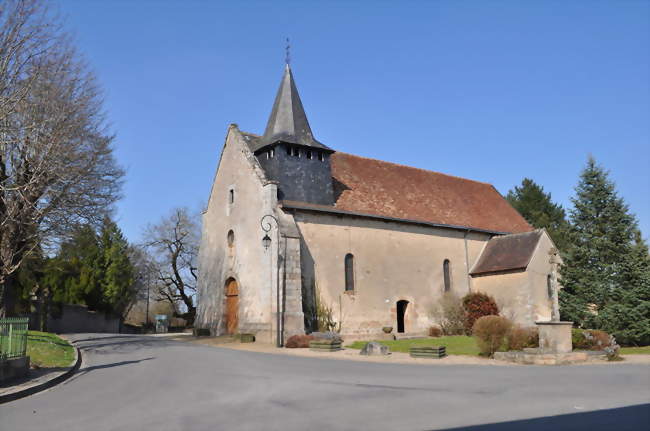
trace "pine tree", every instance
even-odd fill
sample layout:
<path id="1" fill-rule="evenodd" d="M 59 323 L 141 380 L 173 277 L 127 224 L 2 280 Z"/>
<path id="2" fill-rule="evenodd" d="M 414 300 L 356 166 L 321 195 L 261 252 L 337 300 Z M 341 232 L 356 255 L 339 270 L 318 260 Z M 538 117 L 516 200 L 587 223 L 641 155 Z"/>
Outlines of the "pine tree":
<path id="1" fill-rule="evenodd" d="M 118 314 L 121 314 L 133 297 L 134 275 L 134 269 L 129 256 L 129 245 L 123 234 L 119 228 L 114 222 L 107 218 L 102 227 L 100 238 L 100 247 L 102 251 L 102 259 L 101 264 L 104 270 L 102 284 L 102 298 L 107 307 Z"/>
<path id="2" fill-rule="evenodd" d="M 606 330 L 613 334 L 621 343 L 650 343 L 650 260 L 648 256 L 648 247 L 642 239 L 636 219 L 630 212 L 623 199 L 618 196 L 614 185 L 608 177 L 608 173 L 590 157 L 576 188 L 576 195 L 572 200 L 574 207 L 570 212 L 569 248 L 564 255 L 564 264 L 561 269 L 561 282 L 564 288 L 560 294 L 562 319 L 577 322 L 580 326 Z"/>
<path id="3" fill-rule="evenodd" d="M 553 203 L 550 193 L 545 193 L 542 187 L 529 178 L 524 178 L 520 186 L 515 186 L 514 189 L 509 191 L 506 198 L 510 203 L 530 224 L 536 228 L 545 228 L 560 251 L 564 251 L 568 245 L 566 237 L 566 233 L 568 226 L 564 209 L 560 205 Z"/>
<path id="4" fill-rule="evenodd" d="M 87 305 L 89 309 L 120 315 L 134 298 L 134 269 L 130 259 L 129 245 L 118 226 L 108 218 L 103 221 L 99 234 L 89 225 L 80 226 L 69 241 L 63 243 L 56 257 L 50 259 L 46 264 L 43 281 L 53 294 L 54 302 Z"/>

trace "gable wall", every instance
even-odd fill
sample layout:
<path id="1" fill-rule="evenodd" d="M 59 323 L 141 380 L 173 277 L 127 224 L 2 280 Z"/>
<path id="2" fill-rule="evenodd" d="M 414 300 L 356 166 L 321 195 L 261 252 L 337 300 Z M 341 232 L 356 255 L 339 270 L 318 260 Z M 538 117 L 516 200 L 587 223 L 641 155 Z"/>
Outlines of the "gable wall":
<path id="1" fill-rule="evenodd" d="M 551 319 L 552 302 L 547 293 L 547 277 L 551 269 L 548 253 L 553 244 L 545 231 L 540 238 L 526 270 L 508 273 L 475 276 L 472 280 L 472 285 L 474 290 L 486 293 L 494 297 L 500 309 L 500 314 L 523 326 L 534 326 L 536 321 L 546 321 Z"/>
<path id="2" fill-rule="evenodd" d="M 425 333 L 433 323 L 432 309 L 443 294 L 443 261 L 449 258 L 451 265 L 452 291 L 459 296 L 465 295 L 469 290 L 468 268 L 475 262 L 489 236 L 481 233 L 469 233 L 465 242 L 465 232 L 454 230 L 308 212 L 296 212 L 294 217 L 302 236 L 302 266 L 303 288 L 309 294 L 310 289 L 317 288 L 325 304 L 332 308 L 337 322 L 341 322 L 341 332 L 349 338 L 361 338 L 368 334 L 380 334 L 382 326 L 392 326 L 397 332 L 396 313 L 396 302 L 403 299 L 409 301 L 406 314 L 406 333 Z M 355 275 L 355 290 L 353 294 L 345 292 L 344 269 L 344 257 L 348 252 L 354 255 Z"/>
<path id="3" fill-rule="evenodd" d="M 535 323 L 532 316 L 533 306 L 530 293 L 531 289 L 529 274 L 524 270 L 514 272 L 482 275 L 473 277 L 472 284 L 474 291 L 486 293 L 494 298 L 499 308 L 500 314 L 518 324 L 524 326 L 531 326 Z"/>
<path id="4" fill-rule="evenodd" d="M 277 251 L 274 230 L 269 233 L 273 240 L 271 250 L 263 250 L 261 239 L 264 235 L 260 226 L 261 216 L 273 213 L 276 206 L 276 185 L 265 181 L 263 173 L 235 126 L 230 127 L 215 178 L 207 210 L 203 215 L 202 236 L 199 255 L 198 304 L 196 327 L 210 328 L 213 334 L 225 333 L 225 322 L 222 315 L 224 311 L 224 284 L 229 277 L 235 277 L 239 286 L 239 332 L 257 333 L 259 339 L 270 339 L 272 333 L 273 297 L 273 278 L 269 275 L 272 256 L 276 256 Z M 234 230 L 235 240 L 233 249 L 227 246 L 227 234 L 230 229 Z M 229 189 L 234 188 L 235 196 L 234 204 L 229 204 Z"/>
<path id="5" fill-rule="evenodd" d="M 531 288 L 531 301 L 534 305 L 533 310 L 533 318 L 537 321 L 547 321 L 551 319 L 552 309 L 552 299 L 548 297 L 547 277 L 551 272 L 551 268 L 549 250 L 554 246 L 548 234 L 545 231 L 541 236 L 537 247 L 531 259 L 527 271 Z"/>

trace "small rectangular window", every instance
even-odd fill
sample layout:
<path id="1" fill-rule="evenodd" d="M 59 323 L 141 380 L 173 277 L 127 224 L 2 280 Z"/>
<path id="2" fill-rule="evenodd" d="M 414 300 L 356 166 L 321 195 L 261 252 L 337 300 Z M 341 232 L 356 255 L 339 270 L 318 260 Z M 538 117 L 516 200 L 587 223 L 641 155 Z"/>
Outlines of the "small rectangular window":
<path id="1" fill-rule="evenodd" d="M 324 156 L 323 152 L 319 152 L 318 155 L 319 160 L 322 162 L 324 161 Z"/>
<path id="2" fill-rule="evenodd" d="M 293 154 L 293 148 L 291 146 L 287 146 L 287 155 L 292 156 Z"/>
<path id="3" fill-rule="evenodd" d="M 344 259 L 344 264 L 345 286 L 345 292 L 354 292 L 354 256 L 351 254 L 347 254 Z"/>
<path id="4" fill-rule="evenodd" d="M 229 192 L 229 203 L 232 204 L 234 203 L 234 189 L 230 189 Z"/>
<path id="5" fill-rule="evenodd" d="M 451 289 L 451 284 L 450 265 L 450 261 L 446 258 L 443 263 L 443 276 L 444 288 L 444 292 L 449 292 Z"/>
<path id="6" fill-rule="evenodd" d="M 307 150 L 306 155 L 308 160 L 309 158 L 311 161 L 312 157 L 312 152 L 311 150 Z"/>

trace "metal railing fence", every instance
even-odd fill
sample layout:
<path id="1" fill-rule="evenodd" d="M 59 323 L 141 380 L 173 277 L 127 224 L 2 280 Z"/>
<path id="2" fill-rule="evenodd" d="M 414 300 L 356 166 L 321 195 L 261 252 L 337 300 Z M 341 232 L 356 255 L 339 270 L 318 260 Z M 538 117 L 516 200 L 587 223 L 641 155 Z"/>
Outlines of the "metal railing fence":
<path id="1" fill-rule="evenodd" d="M 0 319 L 0 360 L 1 360 L 26 356 L 27 343 L 28 327 L 29 318 L 25 317 L 19 317 L 15 318 L 8 318 Z"/>

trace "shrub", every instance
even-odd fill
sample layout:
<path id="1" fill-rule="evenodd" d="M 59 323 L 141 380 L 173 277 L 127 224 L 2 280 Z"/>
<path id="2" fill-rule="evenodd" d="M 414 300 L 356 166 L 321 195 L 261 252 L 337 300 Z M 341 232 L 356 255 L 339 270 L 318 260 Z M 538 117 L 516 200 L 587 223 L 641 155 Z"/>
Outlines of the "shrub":
<path id="1" fill-rule="evenodd" d="M 429 329 L 429 336 L 432 337 L 439 337 L 443 335 L 443 332 L 441 328 L 437 326 L 431 326 Z"/>
<path id="2" fill-rule="evenodd" d="M 604 350 L 604 348 L 610 344 L 610 335 L 604 331 L 598 330 L 588 330 L 584 335 L 590 342 L 592 346 L 590 350 Z"/>
<path id="3" fill-rule="evenodd" d="M 539 346 L 539 336 L 537 328 L 525 328 L 518 325 L 513 325 L 507 333 L 505 341 L 506 343 L 506 350 L 510 351 L 513 350 L 522 350 L 525 348 L 533 348 Z"/>
<path id="4" fill-rule="evenodd" d="M 308 335 L 293 335 L 286 340 L 285 347 L 288 348 L 309 348 L 309 342 L 315 339 L 315 337 Z"/>
<path id="5" fill-rule="evenodd" d="M 465 333 L 465 328 L 466 314 L 461 300 L 454 293 L 445 293 L 438 304 L 437 303 L 432 311 L 432 315 L 439 324 L 441 330 L 444 335 L 461 335 Z"/>
<path id="6" fill-rule="evenodd" d="M 608 345 L 603 348 L 605 352 L 609 361 L 617 361 L 624 360 L 620 356 L 620 347 L 617 343 L 614 337 L 610 335 L 608 341 Z"/>
<path id="7" fill-rule="evenodd" d="M 465 329 L 467 334 L 471 334 L 473 326 L 477 320 L 484 316 L 497 315 L 499 314 L 499 310 L 494 298 L 486 294 L 478 292 L 468 294 L 462 299 L 462 303 L 465 313 Z"/>
<path id="8" fill-rule="evenodd" d="M 512 325 L 511 321 L 504 317 L 491 315 L 481 317 L 477 320 L 472 328 L 472 334 L 476 337 L 478 345 L 482 355 L 491 356 L 503 345 L 505 337 Z"/>
<path id="9" fill-rule="evenodd" d="M 572 329 L 572 345 L 574 350 L 590 350 L 591 346 L 589 341 L 584 335 L 585 330 L 581 329 Z"/>
<path id="10" fill-rule="evenodd" d="M 577 350 L 603 350 L 611 344 L 611 336 L 605 332 L 600 330 L 594 330 L 572 329 L 572 338 L 573 348 Z"/>
<path id="11" fill-rule="evenodd" d="M 326 304 L 320 294 L 320 290 L 317 290 L 315 298 L 316 300 L 316 311 L 317 327 L 318 331 L 322 332 L 326 332 L 335 331 L 340 332 L 341 328 L 341 322 L 336 322 L 334 318 L 334 312 L 332 307 Z"/>

